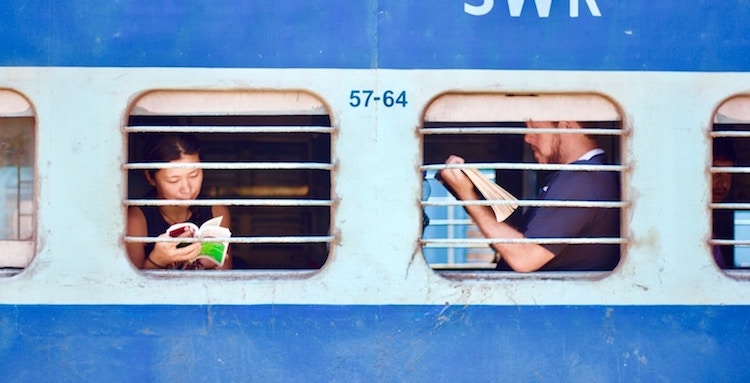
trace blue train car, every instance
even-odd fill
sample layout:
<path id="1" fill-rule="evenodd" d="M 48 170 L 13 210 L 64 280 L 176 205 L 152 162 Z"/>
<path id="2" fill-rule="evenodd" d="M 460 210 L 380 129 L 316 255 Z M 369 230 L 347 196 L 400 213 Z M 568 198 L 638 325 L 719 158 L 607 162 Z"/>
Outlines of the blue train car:
<path id="1" fill-rule="evenodd" d="M 6 1 L 0 4 L 0 136 L 3 147 L 0 180 L 3 227 L 0 231 L 0 356 L 3 381 L 159 381 L 466 382 L 527 381 L 666 382 L 741 381 L 750 375 L 750 275 L 747 271 L 746 211 L 750 210 L 750 12 L 747 1 L 622 2 L 603 0 L 268 1 Z M 484 258 L 490 241 L 470 233 L 451 238 L 446 232 L 473 233 L 469 218 L 442 216 L 448 194 L 435 189 L 427 199 L 422 186 L 440 187 L 432 177 L 446 154 L 458 147 L 512 188 L 522 207 L 532 205 L 538 169 L 523 148 L 523 122 L 531 119 L 591 121 L 611 155 L 622 184 L 622 200 L 608 207 L 621 208 L 620 262 L 614 270 L 516 273 L 493 270 L 495 259 Z M 222 271 L 140 270 L 130 262 L 125 244 L 142 239 L 125 235 L 127 207 L 153 203 L 143 196 L 142 135 L 166 130 L 198 133 L 206 151 L 205 201 L 220 201 L 232 208 L 234 270 Z M 737 163 L 726 170 L 712 164 L 712 141 L 733 138 Z M 723 172 L 732 173 L 732 200 L 712 201 L 711 177 Z M 711 254 L 721 245 L 730 265 L 721 269 Z M 442 257 L 455 248 L 463 257 Z"/>

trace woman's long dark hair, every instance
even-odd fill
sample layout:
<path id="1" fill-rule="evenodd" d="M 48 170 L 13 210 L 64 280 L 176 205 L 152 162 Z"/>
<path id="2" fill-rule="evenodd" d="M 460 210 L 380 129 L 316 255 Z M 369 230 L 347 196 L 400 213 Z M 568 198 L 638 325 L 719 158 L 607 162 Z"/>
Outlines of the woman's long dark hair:
<path id="1" fill-rule="evenodd" d="M 200 159 L 201 153 L 200 143 L 195 135 L 184 133 L 168 133 L 166 134 L 161 134 L 151 137 L 146 146 L 144 162 L 148 163 L 167 162 L 173 161 L 178 159 L 183 155 L 190 155 L 197 154 Z M 147 170 L 149 176 L 153 177 L 154 170 Z"/>
<path id="2" fill-rule="evenodd" d="M 183 155 L 190 155 L 197 154 L 200 159 L 201 153 L 200 143 L 196 136 L 186 133 L 165 133 L 152 136 L 148 141 L 145 148 L 145 155 L 144 162 L 148 163 L 169 162 L 179 159 Z M 154 175 L 158 170 L 149 169 L 145 171 L 148 177 L 154 180 Z M 156 192 L 154 187 L 146 194 L 148 198 L 155 196 Z M 195 214 L 195 207 L 192 206 L 188 208 Z"/>

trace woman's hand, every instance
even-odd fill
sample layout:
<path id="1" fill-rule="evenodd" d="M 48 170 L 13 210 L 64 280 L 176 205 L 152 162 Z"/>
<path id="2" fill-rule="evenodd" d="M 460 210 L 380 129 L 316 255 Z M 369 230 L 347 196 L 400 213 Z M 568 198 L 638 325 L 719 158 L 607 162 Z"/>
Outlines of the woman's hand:
<path id="1" fill-rule="evenodd" d="M 150 262 L 155 266 L 159 268 L 164 268 L 173 263 L 185 261 L 192 261 L 199 255 L 201 247 L 201 242 L 196 242 L 190 243 L 184 246 L 178 247 L 181 244 L 177 242 L 156 242 L 152 251 L 146 258 L 146 262 Z M 193 233 L 188 230 L 180 234 L 179 237 L 192 237 Z M 168 233 L 160 234 L 158 238 L 169 238 Z"/>
<path id="2" fill-rule="evenodd" d="M 213 269 L 217 267 L 216 263 L 213 262 L 206 259 L 201 259 L 203 258 L 197 260 L 197 262 L 199 262 L 203 269 Z"/>

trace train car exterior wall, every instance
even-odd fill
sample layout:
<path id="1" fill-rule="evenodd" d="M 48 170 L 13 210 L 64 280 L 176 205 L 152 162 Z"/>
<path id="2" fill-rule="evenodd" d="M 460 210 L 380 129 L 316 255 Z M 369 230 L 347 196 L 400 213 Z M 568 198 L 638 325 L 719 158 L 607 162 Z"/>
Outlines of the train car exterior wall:
<path id="1" fill-rule="evenodd" d="M 246 2 L 229 1 L 169 3 L 145 2 L 40 1 L 33 7 L 23 1 L 9 0 L 0 5 L 0 88 L 29 101 L 24 114 L 35 118 L 35 228 L 33 261 L 26 267 L 0 276 L 0 357 L 4 381 L 483 381 L 737 381 L 748 375 L 750 279 L 742 269 L 724 273 L 713 263 L 707 243 L 710 234 L 709 203 L 710 131 L 717 109 L 731 97 L 748 93 L 750 58 L 748 8 L 744 1 L 661 3 L 642 1 L 436 1 L 430 2 L 376 1 Z M 150 91 L 187 90 L 209 91 L 304 90 L 323 101 L 331 118 L 332 133 L 332 243 L 328 262 L 319 270 L 236 270 L 223 273 L 145 273 L 133 268 L 124 251 L 126 134 L 122 132 L 133 104 Z M 436 97 L 451 92 L 513 94 L 594 94 L 611 101 L 622 115 L 625 193 L 623 262 L 611 273 L 558 273 L 518 274 L 483 271 L 446 275 L 430 268 L 420 251 L 421 142 L 418 133 L 426 109 Z M 353 105 L 352 91 L 404 94 L 404 103 Z"/>

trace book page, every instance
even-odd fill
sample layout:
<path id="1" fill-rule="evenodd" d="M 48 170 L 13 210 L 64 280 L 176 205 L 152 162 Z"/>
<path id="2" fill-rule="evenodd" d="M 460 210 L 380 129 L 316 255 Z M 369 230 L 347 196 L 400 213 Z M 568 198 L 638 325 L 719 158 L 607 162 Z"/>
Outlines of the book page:
<path id="1" fill-rule="evenodd" d="M 223 216 L 217 216 L 204 222 L 200 227 L 201 231 L 205 229 L 204 228 L 212 226 L 220 227 L 221 223 L 223 219 Z"/>
<path id="2" fill-rule="evenodd" d="M 172 225 L 166 230 L 170 237 L 178 237 L 188 230 L 193 232 L 193 237 L 206 238 L 226 238 L 231 237 L 231 232 L 228 228 L 220 226 L 224 216 L 217 216 L 203 223 L 200 227 L 190 222 L 185 222 Z M 228 250 L 229 242 L 209 241 L 201 241 L 201 249 L 200 253 L 196 258 L 204 258 L 209 260 L 220 266 L 224 264 Z M 182 242 L 177 245 L 178 248 L 186 246 L 194 242 Z"/>
<path id="3" fill-rule="evenodd" d="M 206 241 L 201 243 L 201 252 L 197 258 L 204 258 L 216 263 L 218 267 L 223 265 L 228 251 L 229 243 L 227 242 L 211 241 Z M 197 236 L 201 238 L 226 238 L 231 237 L 231 232 L 227 227 L 219 226 L 224 216 L 218 216 L 207 221 L 201 226 L 200 231 Z"/>
<path id="4" fill-rule="evenodd" d="M 510 193 L 496 183 L 489 179 L 477 169 L 473 168 L 463 169 L 463 171 L 471 181 L 485 200 L 492 201 L 516 201 L 517 199 Z M 519 205 L 512 202 L 512 204 L 494 204 L 490 205 L 498 222 L 502 222 L 512 214 Z"/>

